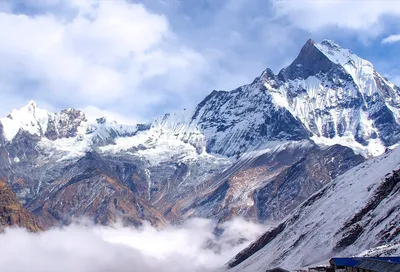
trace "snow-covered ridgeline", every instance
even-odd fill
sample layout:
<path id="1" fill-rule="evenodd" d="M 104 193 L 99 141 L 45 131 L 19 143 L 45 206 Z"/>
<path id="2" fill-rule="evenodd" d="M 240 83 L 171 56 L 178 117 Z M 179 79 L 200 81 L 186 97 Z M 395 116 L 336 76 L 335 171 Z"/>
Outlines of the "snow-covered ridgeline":
<path id="1" fill-rule="evenodd" d="M 45 142 L 50 142 L 56 147 L 65 150 L 75 146 L 81 151 L 95 147 L 101 147 L 105 150 L 115 152 L 125 151 L 140 146 L 150 148 L 158 147 L 175 149 L 178 144 L 185 143 L 194 148 L 197 154 L 206 152 L 237 158 L 248 152 L 256 151 L 268 142 L 293 140 L 298 141 L 310 138 L 320 145 L 345 145 L 366 156 L 382 154 L 386 148 L 398 143 L 400 137 L 400 90 L 377 73 L 371 63 L 342 48 L 334 42 L 325 40 L 319 44 L 309 40 L 293 63 L 276 75 L 268 68 L 253 83 L 240 87 L 230 92 L 214 91 L 198 105 L 194 113 L 187 111 L 170 114 L 154 119 L 150 124 L 133 126 L 120 125 L 100 118 L 96 120 L 86 120 L 83 112 L 70 109 L 53 114 L 38 108 L 33 101 L 20 110 L 15 110 L 7 117 L 0 120 L 3 126 L 5 139 L 11 141 L 21 129 L 31 135 L 39 136 Z"/>

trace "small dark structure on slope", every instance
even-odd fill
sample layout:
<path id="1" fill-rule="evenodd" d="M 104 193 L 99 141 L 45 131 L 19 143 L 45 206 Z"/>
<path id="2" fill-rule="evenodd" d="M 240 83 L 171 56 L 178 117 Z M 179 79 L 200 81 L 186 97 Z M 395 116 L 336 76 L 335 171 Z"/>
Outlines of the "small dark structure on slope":
<path id="1" fill-rule="evenodd" d="M 266 272 L 289 272 L 289 271 L 278 267 L 277 268 L 273 268 L 273 269 L 266 270 Z"/>
<path id="2" fill-rule="evenodd" d="M 357 257 L 353 258 L 332 258 L 330 261 L 331 268 L 334 269 L 331 271 L 346 271 L 369 272 L 400 272 L 400 257 Z"/>

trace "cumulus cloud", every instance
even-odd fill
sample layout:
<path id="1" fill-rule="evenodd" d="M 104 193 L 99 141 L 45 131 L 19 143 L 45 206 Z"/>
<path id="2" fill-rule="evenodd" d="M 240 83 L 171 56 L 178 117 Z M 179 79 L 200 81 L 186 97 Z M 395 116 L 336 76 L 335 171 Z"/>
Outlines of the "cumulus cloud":
<path id="1" fill-rule="evenodd" d="M 137 229 L 119 226 L 109 227 L 97 226 L 73 225 L 60 229 L 54 229 L 37 234 L 29 233 L 22 229 L 9 229 L 4 233 L 0 235 L 0 265 L 5 272 L 18 272 L 22 271 L 43 272 L 51 271 L 62 272 L 73 271 L 78 272 L 125 271 L 150 272 L 213 271 L 221 266 L 263 232 L 266 227 L 238 219 L 223 224 L 220 228 L 223 232 L 218 237 L 215 233 L 215 224 L 212 220 L 200 219 L 191 219 L 179 227 L 169 227 L 165 229 L 159 230 L 147 225 Z"/>
<path id="2" fill-rule="evenodd" d="M 383 26 L 379 22 L 382 16 L 391 15 L 400 16 L 400 7 L 395 0 L 391 1 L 363 1 L 362 4 L 358 1 L 330 0 L 318 1 L 320 0 L 305 0 L 301 1 L 281 0 L 274 0 L 274 5 L 277 11 L 278 16 L 286 16 L 293 26 L 301 28 L 312 32 L 320 30 L 327 27 L 338 27 L 353 30 L 366 32 L 372 36 L 379 34 L 383 30 Z"/>
<path id="3" fill-rule="evenodd" d="M 391 35 L 387 37 L 382 40 L 382 44 L 385 44 L 399 42 L 400 40 L 400 34 L 398 35 Z"/>
<path id="4" fill-rule="evenodd" d="M 0 46 L 0 56 L 2 60 L 0 67 L 0 83 L 4 86 L 2 92 L 7 96 L 34 99 L 38 98 L 62 107 L 82 107 L 93 104 L 101 108 L 110 106 L 139 114 L 145 114 L 149 105 L 162 104 L 168 95 L 175 95 L 177 100 L 184 97 L 182 90 L 187 89 L 196 76 L 204 68 L 205 62 L 200 54 L 182 44 L 170 28 L 168 21 L 164 16 L 149 12 L 143 5 L 131 3 L 127 1 L 105 1 L 95 0 L 83 1 L 77 0 L 71 2 L 62 16 L 52 13 L 45 13 L 33 15 L 21 13 L 13 13 L 4 8 L 0 10 L 0 31 L 4 37 Z"/>

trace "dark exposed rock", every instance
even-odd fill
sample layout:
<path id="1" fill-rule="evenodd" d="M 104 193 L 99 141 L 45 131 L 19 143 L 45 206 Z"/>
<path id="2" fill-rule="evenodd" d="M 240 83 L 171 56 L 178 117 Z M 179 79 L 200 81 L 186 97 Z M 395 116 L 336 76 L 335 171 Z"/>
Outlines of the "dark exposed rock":
<path id="1" fill-rule="evenodd" d="M 52 140 L 59 138 L 67 138 L 76 136 L 77 130 L 82 121 L 87 121 L 83 112 L 75 109 L 67 109 L 61 111 L 58 115 L 52 118 L 49 118 L 48 125 L 45 131 L 44 136 Z"/>
<path id="2" fill-rule="evenodd" d="M 333 69 L 337 69 L 341 70 L 345 75 L 343 68 L 329 60 L 322 52 L 315 47 L 315 42 L 311 39 L 309 39 L 302 48 L 297 58 L 286 68 L 280 71 L 278 78 L 283 81 L 292 80 L 299 78 L 304 79 L 308 78 L 310 76 L 314 76 L 321 73 L 329 73 Z"/>

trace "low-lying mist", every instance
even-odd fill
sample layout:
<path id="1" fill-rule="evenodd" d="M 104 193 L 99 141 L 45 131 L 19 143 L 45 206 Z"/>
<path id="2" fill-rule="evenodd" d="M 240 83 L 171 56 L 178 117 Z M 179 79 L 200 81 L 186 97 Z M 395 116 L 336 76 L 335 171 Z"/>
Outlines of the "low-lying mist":
<path id="1" fill-rule="evenodd" d="M 169 272 L 213 271 L 221 266 L 265 231 L 267 227 L 237 218 L 218 226 L 218 236 L 215 230 L 216 224 L 212 220 L 204 219 L 192 219 L 179 226 L 172 226 L 159 230 L 147 224 L 139 228 L 125 227 L 118 225 L 109 227 L 76 223 L 67 227 L 53 229 L 40 233 L 30 233 L 23 229 L 11 228 L 0 234 L 0 263 L 1 271 L 8 272 L 20 272 L 24 271 L 37 272 L 100 272 L 104 271 Z"/>

